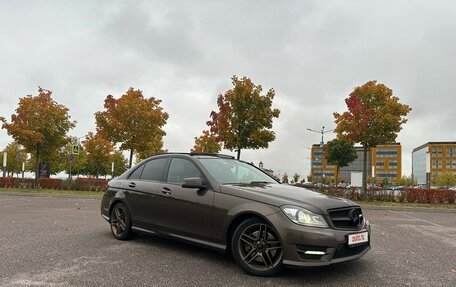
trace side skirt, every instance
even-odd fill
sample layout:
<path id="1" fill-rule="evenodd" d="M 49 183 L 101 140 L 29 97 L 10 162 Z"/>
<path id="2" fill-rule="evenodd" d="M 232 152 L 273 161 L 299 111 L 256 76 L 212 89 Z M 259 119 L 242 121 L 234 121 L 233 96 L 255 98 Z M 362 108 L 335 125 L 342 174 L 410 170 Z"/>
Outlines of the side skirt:
<path id="1" fill-rule="evenodd" d="M 204 240 L 197 239 L 190 237 L 174 234 L 163 234 L 150 230 L 135 226 L 132 226 L 132 230 L 137 232 L 166 237 L 170 237 L 180 241 L 184 241 L 190 243 L 201 246 L 209 247 L 213 249 L 224 251 L 226 250 L 226 246 L 224 245 L 218 244 Z"/>

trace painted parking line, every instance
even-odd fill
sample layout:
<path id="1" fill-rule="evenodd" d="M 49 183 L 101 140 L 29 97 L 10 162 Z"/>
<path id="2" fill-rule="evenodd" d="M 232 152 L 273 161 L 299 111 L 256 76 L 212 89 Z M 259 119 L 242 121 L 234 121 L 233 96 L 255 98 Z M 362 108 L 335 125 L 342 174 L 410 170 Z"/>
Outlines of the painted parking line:
<path id="1" fill-rule="evenodd" d="M 408 218 L 423 222 L 437 227 L 443 227 L 443 226 L 433 222 L 426 220 L 413 216 L 406 214 L 403 213 L 405 212 L 399 212 L 390 210 L 390 212 L 401 216 L 408 217 Z"/>

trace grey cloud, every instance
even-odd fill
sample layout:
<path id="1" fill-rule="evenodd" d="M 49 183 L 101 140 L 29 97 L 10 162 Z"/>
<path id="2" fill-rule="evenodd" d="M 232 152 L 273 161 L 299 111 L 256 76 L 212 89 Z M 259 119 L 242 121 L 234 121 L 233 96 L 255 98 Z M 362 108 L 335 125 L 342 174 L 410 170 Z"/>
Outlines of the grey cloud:
<path id="1" fill-rule="evenodd" d="M 71 134 L 81 136 L 95 128 L 93 113 L 103 108 L 103 101 L 108 93 L 119 97 L 131 86 L 143 90 L 145 95 L 160 98 L 170 118 L 166 127 L 165 149 L 187 151 L 193 146 L 193 138 L 201 133 L 212 109 L 216 109 L 216 96 L 231 88 L 230 77 L 234 74 L 250 77 L 265 89 L 276 88 L 275 105 L 282 110 L 281 117 L 273 122 L 277 137 L 268 150 L 243 151 L 243 157 L 249 161 L 263 161 L 267 167 L 282 172 L 308 174 L 308 146 L 320 141 L 320 135 L 308 132 L 306 128 L 334 127 L 332 112 L 343 112 L 346 108 L 344 100 L 354 87 L 373 79 L 386 84 L 413 110 L 398 139 L 403 145 L 405 175 L 410 173 L 410 152 L 415 147 L 430 140 L 456 140 L 456 125 L 453 118 L 456 102 L 453 92 L 456 40 L 453 36 L 456 25 L 456 5 L 451 1 L 381 1 L 232 1 L 228 2 L 212 1 L 92 1 L 58 2 L 3 1 L 0 5 L 0 28 L 2 35 L 0 46 L 0 86 L 0 115 L 9 117 L 16 107 L 18 97 L 36 93 L 38 84 L 54 91 L 55 100 L 68 106 L 72 117 L 79 122 Z M 11 140 L 2 129 L 0 135 L 0 149 Z M 325 141 L 335 136 L 327 134 Z"/>

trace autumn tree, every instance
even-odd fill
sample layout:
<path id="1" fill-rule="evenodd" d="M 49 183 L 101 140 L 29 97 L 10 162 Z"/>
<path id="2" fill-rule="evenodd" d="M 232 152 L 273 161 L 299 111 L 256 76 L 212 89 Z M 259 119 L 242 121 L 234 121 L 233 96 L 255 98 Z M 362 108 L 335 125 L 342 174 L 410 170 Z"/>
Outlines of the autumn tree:
<path id="1" fill-rule="evenodd" d="M 340 168 L 347 166 L 357 158 L 356 150 L 353 145 L 353 143 L 345 140 L 334 139 L 326 143 L 326 144 L 323 148 L 324 154 L 325 152 L 325 157 L 329 163 L 336 166 L 336 171 L 335 180 L 336 186 L 338 183 L 338 179 Z"/>
<path id="2" fill-rule="evenodd" d="M 202 153 L 211 153 L 215 154 L 219 153 L 221 149 L 221 145 L 217 140 L 216 135 L 210 132 L 211 131 L 204 130 L 202 135 L 198 137 L 195 137 L 195 144 L 193 148 L 192 147 L 191 152 Z"/>
<path id="3" fill-rule="evenodd" d="M 272 130 L 273 118 L 278 118 L 280 113 L 280 109 L 272 109 L 272 104 L 275 94 L 274 89 L 270 89 L 265 95 L 261 95 L 263 88 L 259 85 L 255 85 L 249 78 L 245 77 L 240 79 L 236 76 L 232 76 L 232 80 L 233 88 L 218 96 L 217 100 L 218 112 L 212 111 L 210 115 L 211 120 L 207 122 L 211 132 L 215 134 L 218 142 L 223 142 L 224 148 L 237 151 L 237 159 L 240 159 L 241 149 L 249 149 L 267 148 L 270 142 L 275 140 L 275 134 Z"/>
<path id="4" fill-rule="evenodd" d="M 33 153 L 35 157 L 35 180 L 37 181 L 39 174 L 39 165 L 41 161 L 41 157 L 45 157 L 49 156 L 65 144 L 67 140 L 66 136 L 69 130 L 75 126 L 75 121 L 70 121 L 69 110 L 65 106 L 57 103 L 52 98 L 52 92 L 39 87 L 37 96 L 29 95 L 19 99 L 19 103 L 15 113 L 11 117 L 11 123 L 8 123 L 5 118 L 1 117 L 0 119 L 3 123 L 2 128 L 6 129 L 8 134 L 13 137 L 16 142 L 24 147 L 28 153 Z"/>
<path id="5" fill-rule="evenodd" d="M 339 139 L 343 139 L 358 143 L 363 146 L 363 188 L 364 192 L 363 197 L 367 201 L 367 154 L 369 149 L 378 145 L 391 143 L 395 142 L 397 135 L 402 128 L 402 124 L 407 122 L 406 116 L 411 110 L 410 106 L 399 103 L 399 98 L 393 95 L 393 91 L 386 86 L 375 81 L 370 81 L 365 84 L 354 89 L 354 90 L 345 101 L 348 109 L 349 110 L 341 114 L 334 113 L 336 128 L 335 130 Z"/>
<path id="6" fill-rule="evenodd" d="M 85 167 L 85 174 L 95 176 L 97 179 L 100 175 L 104 176 L 109 174 L 111 169 L 111 162 L 112 157 L 111 153 L 113 152 L 114 146 L 109 140 L 105 139 L 102 135 L 98 133 L 94 134 L 90 131 L 83 142 L 84 147 L 87 153 L 87 161 Z"/>
<path id="7" fill-rule="evenodd" d="M 10 175 L 17 174 L 18 174 L 22 172 L 22 163 L 26 161 L 27 157 L 27 154 L 20 144 L 18 144 L 18 143 L 14 141 L 7 145 L 7 146 L 1 153 L 1 159 L 0 164 L 3 164 L 3 153 L 6 152 L 7 154 L 7 172 L 12 174 Z"/>
<path id="8" fill-rule="evenodd" d="M 163 148 L 163 140 L 161 136 L 156 138 L 152 141 L 144 144 L 137 152 L 136 157 L 136 163 L 138 163 L 152 156 L 165 153 L 168 151 L 164 149 Z"/>
<path id="9" fill-rule="evenodd" d="M 120 149 L 130 151 L 129 167 L 131 168 L 134 152 L 150 150 L 150 145 L 155 143 L 162 144 L 162 137 L 166 134 L 163 130 L 163 126 L 167 123 L 168 115 L 160 105 L 161 101 L 153 97 L 149 98 L 145 98 L 140 90 L 136 90 L 131 87 L 127 92 L 118 99 L 115 99 L 111 94 L 106 97 L 104 106 L 105 110 L 95 114 L 96 119 L 97 131 L 113 143 L 120 143 Z"/>

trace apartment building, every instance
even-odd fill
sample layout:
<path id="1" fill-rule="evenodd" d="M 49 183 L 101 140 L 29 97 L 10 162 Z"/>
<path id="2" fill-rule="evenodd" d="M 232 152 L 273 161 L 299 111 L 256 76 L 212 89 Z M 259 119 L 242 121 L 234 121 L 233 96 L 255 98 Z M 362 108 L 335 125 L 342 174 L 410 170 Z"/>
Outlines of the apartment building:
<path id="1" fill-rule="evenodd" d="M 456 141 L 449 141 L 445 142 L 428 142 L 412 150 L 412 176 L 417 184 L 427 184 L 426 176 L 427 170 L 430 176 L 429 180 L 431 181 L 435 178 L 443 173 L 450 172 L 456 174 Z"/>
<path id="2" fill-rule="evenodd" d="M 367 155 L 367 172 L 369 182 L 382 183 L 399 183 L 402 176 L 402 147 L 399 142 L 394 144 L 380 145 L 375 148 L 369 149 Z M 311 174 L 313 178 L 313 182 L 334 182 L 336 177 L 336 166 L 329 164 L 324 157 L 323 148 L 318 145 L 313 145 L 311 151 L 312 166 L 311 167 Z M 357 155 L 357 159 L 348 166 L 340 168 L 339 173 L 339 181 L 349 183 L 351 182 L 351 177 L 353 172 L 362 172 L 364 157 L 363 147 L 359 146 L 355 146 Z"/>
<path id="3" fill-rule="evenodd" d="M 313 182 L 328 183 L 335 182 L 336 178 L 336 173 L 337 169 L 335 165 L 332 165 L 328 163 L 324 155 L 323 147 L 318 144 L 313 144 L 311 150 L 311 174 Z"/>

